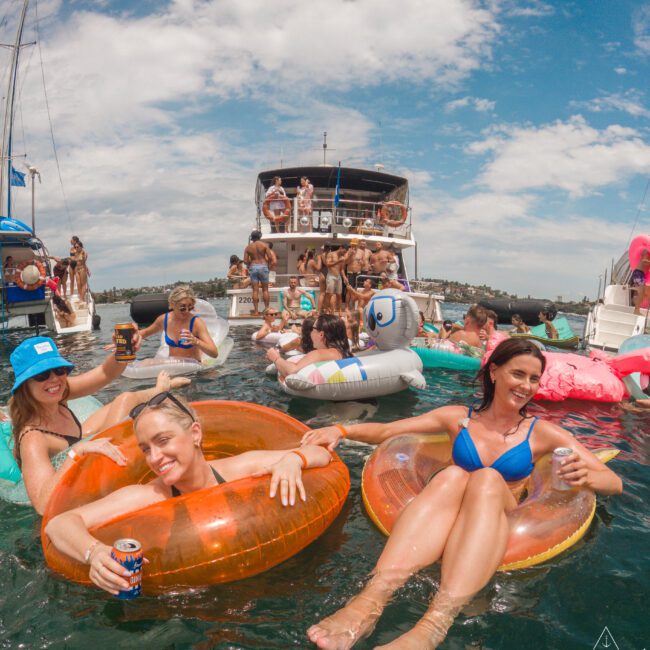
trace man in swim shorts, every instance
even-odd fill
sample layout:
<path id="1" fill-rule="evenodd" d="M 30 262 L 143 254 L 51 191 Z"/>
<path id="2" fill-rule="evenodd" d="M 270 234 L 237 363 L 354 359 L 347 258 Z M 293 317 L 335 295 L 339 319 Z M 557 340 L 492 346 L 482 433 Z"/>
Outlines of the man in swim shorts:
<path id="1" fill-rule="evenodd" d="M 256 230 L 251 233 L 249 245 L 244 249 L 244 261 L 249 269 L 249 276 L 252 287 L 253 316 L 259 316 L 259 289 L 261 283 L 262 289 L 263 300 L 265 308 L 269 308 L 269 265 L 272 261 L 272 255 L 269 248 L 265 243 L 261 241 L 261 232 Z"/>
<path id="2" fill-rule="evenodd" d="M 387 268 L 390 262 L 394 260 L 392 253 L 384 249 L 382 242 L 376 242 L 375 251 L 370 256 L 370 265 L 373 274 L 379 276 L 382 272 L 387 272 Z"/>
<path id="3" fill-rule="evenodd" d="M 310 293 L 304 289 L 298 286 L 298 279 L 296 275 L 289 278 L 289 288 L 284 291 L 283 300 L 283 304 L 284 310 L 282 314 L 283 319 L 293 319 L 304 318 L 315 314 L 315 304 L 314 299 Z M 311 308 L 307 310 L 301 308 L 301 302 L 303 298 L 309 301 Z"/>
<path id="4" fill-rule="evenodd" d="M 328 253 L 325 261 L 328 269 L 326 280 L 326 289 L 324 305 L 324 309 L 338 310 L 340 316 L 341 309 L 343 282 L 343 269 L 345 265 L 347 252 L 342 244 L 338 247 Z M 331 304 L 334 300 L 334 305 Z"/>

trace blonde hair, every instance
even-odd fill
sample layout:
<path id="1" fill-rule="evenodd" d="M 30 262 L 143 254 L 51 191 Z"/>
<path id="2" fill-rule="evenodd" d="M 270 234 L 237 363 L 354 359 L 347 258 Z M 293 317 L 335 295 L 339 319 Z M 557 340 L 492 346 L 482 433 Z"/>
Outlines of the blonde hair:
<path id="1" fill-rule="evenodd" d="M 48 423 L 42 421 L 39 405 L 30 392 L 26 381 L 18 387 L 10 398 L 8 404 L 14 441 L 14 446 L 13 453 L 19 467 L 21 466 L 20 445 L 21 433 L 25 430 L 38 425 Z M 58 403 L 65 404 L 70 392 L 67 380 L 62 399 Z"/>
<path id="2" fill-rule="evenodd" d="M 163 413 L 168 419 L 182 427 L 184 429 L 188 429 L 194 422 L 199 420 L 194 410 L 184 398 L 174 395 L 175 398 L 192 414 L 191 417 L 180 408 L 170 399 L 166 399 L 159 404 L 150 406 L 142 410 L 135 419 L 133 425 L 135 430 L 138 421 L 143 413 L 150 411 L 158 411 Z"/>
<path id="3" fill-rule="evenodd" d="M 168 298 L 168 304 L 171 309 L 173 306 L 182 300 L 186 298 L 196 301 L 196 297 L 191 287 L 187 285 L 181 285 L 172 290 Z"/>

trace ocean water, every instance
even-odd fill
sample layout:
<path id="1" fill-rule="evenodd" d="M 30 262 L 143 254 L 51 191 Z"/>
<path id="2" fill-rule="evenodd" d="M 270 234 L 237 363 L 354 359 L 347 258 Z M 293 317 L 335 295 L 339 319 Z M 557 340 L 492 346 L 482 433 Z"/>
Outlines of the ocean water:
<path id="1" fill-rule="evenodd" d="M 352 490 L 340 516 L 321 538 L 287 562 L 255 578 L 186 593 L 121 602 L 98 590 L 66 582 L 51 573 L 45 565 L 39 540 L 40 520 L 32 510 L 0 502 L 0 648 L 162 648 L 233 649 L 310 648 L 304 632 L 313 623 L 332 613 L 356 593 L 381 552 L 385 539 L 366 516 L 359 489 L 362 467 L 371 447 L 351 443 L 339 446 L 339 452 L 351 471 Z M 595 523 L 579 546 L 549 563 L 529 570 L 497 575 L 458 618 L 442 648 L 498 650 L 600 648 L 639 650 L 650 647 L 648 604 L 650 577 L 648 436 L 650 413 L 628 411 L 619 406 L 574 401 L 554 404 L 535 404 L 533 412 L 563 425 L 591 447 L 616 446 L 622 452 L 611 466 L 623 477 L 625 490 L 621 497 L 599 498 Z M 336 404 L 292 398 L 282 393 L 263 371 L 268 361 L 249 339 L 254 328 L 246 326 L 230 330 L 237 344 L 224 367 L 197 377 L 183 393 L 190 399 L 227 399 L 251 401 L 279 409 L 315 427 L 338 421 L 388 421 L 421 413 L 447 403 L 469 403 L 476 390 L 471 374 L 449 371 L 427 372 L 428 387 L 423 391 L 408 391 L 369 403 Z M 416 623 L 438 585 L 439 569 L 434 566 L 414 577 L 387 608 L 372 636 L 354 647 L 369 648 L 387 642 Z M 96 333 L 60 338 L 60 348 L 82 371 L 93 367 L 105 354 L 100 347 L 109 342 L 113 323 L 128 320 L 128 305 L 101 305 L 102 329 Z M 10 333 L 0 343 L 0 392 L 6 402 L 12 381 L 8 355 L 26 333 Z M 147 383 L 122 379 L 99 394 L 104 402 L 121 392 Z M 466 306 L 445 305 L 444 317 L 459 318 Z M 153 354 L 158 342 L 147 340 L 142 352 Z M 217 310 L 225 316 L 226 301 L 216 301 Z M 582 319 L 571 319 L 577 332 L 582 332 Z"/>

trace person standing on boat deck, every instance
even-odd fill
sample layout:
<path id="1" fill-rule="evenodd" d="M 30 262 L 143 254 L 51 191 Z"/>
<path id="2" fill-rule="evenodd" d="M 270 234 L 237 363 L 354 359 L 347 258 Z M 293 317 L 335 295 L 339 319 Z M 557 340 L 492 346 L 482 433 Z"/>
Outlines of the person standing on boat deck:
<path id="1" fill-rule="evenodd" d="M 326 283 L 327 271 L 327 266 L 326 261 L 329 250 L 326 245 L 322 245 L 315 257 L 315 261 L 314 268 L 317 270 L 318 276 L 317 275 L 319 289 L 318 306 L 318 312 L 322 314 L 325 304 Z"/>
<path id="2" fill-rule="evenodd" d="M 362 271 L 364 253 L 359 250 L 359 240 L 356 238 L 351 238 L 345 262 L 346 263 L 345 274 L 349 283 L 352 287 L 356 288 L 357 284 L 357 279 Z M 355 298 L 345 290 L 345 301 L 348 307 L 351 308 Z M 348 283 L 345 283 L 346 289 Z"/>
<path id="3" fill-rule="evenodd" d="M 251 233 L 249 245 L 244 249 L 244 262 L 247 264 L 252 287 L 252 296 L 253 310 L 252 315 L 259 316 L 259 288 L 261 283 L 263 300 L 265 308 L 269 308 L 269 266 L 273 259 L 273 255 L 269 248 L 264 242 L 260 241 L 262 236 L 260 231 L 255 230 Z"/>
<path id="4" fill-rule="evenodd" d="M 268 264 L 269 270 L 269 286 L 273 286 L 276 281 L 276 272 L 278 259 L 276 254 L 273 249 L 273 242 L 269 242 L 268 245 L 270 260 Z"/>
<path id="5" fill-rule="evenodd" d="M 268 189 L 265 196 L 266 199 L 270 199 L 269 209 L 271 213 L 277 217 L 281 216 L 286 207 L 284 199 L 288 198 L 282 184 L 281 177 L 277 176 L 273 178 L 273 183 Z M 271 232 L 274 233 L 285 232 L 286 228 L 285 223 L 272 221 L 271 224 Z"/>
<path id="6" fill-rule="evenodd" d="M 555 310 L 551 309 L 546 309 L 548 310 L 540 311 L 538 317 L 541 323 L 545 325 L 546 335 L 547 339 L 559 339 L 559 335 L 557 330 L 552 321 L 556 314 Z"/>
<path id="7" fill-rule="evenodd" d="M 347 253 L 342 244 L 339 247 L 329 252 L 326 258 L 326 265 L 328 269 L 326 280 L 326 288 L 325 299 L 323 309 L 327 310 L 331 308 L 332 311 L 337 310 L 340 316 L 341 310 L 344 268 Z"/>
<path id="8" fill-rule="evenodd" d="M 312 212 L 312 198 L 314 190 L 313 186 L 305 175 L 300 178 L 300 185 L 297 189 L 298 205 L 298 217 L 307 216 L 310 220 L 310 230 L 313 229 L 313 224 L 311 224 Z"/>
<path id="9" fill-rule="evenodd" d="M 375 251 L 370 256 L 370 265 L 373 274 L 379 276 L 381 273 L 387 271 L 388 264 L 394 259 L 391 253 L 383 248 L 382 242 L 376 242 Z"/>
<path id="10" fill-rule="evenodd" d="M 393 281 L 397 281 L 398 279 L 399 262 L 394 245 L 391 244 L 388 249 L 388 253 L 390 257 L 389 262 L 387 266 L 386 271 L 389 280 Z"/>
<path id="11" fill-rule="evenodd" d="M 177 287 L 169 294 L 168 301 L 170 311 L 157 317 L 153 324 L 140 331 L 140 337 L 146 338 L 154 334 L 163 332 L 165 341 L 169 348 L 169 357 L 193 359 L 200 363 L 203 353 L 215 359 L 218 355 L 218 350 L 203 320 L 192 313 L 196 303 L 196 297 L 190 286 L 182 285 Z"/>
<path id="12" fill-rule="evenodd" d="M 320 268 L 317 261 L 314 249 L 309 248 L 306 252 L 305 273 L 305 285 L 311 287 L 319 287 L 319 282 Z"/>
<path id="13" fill-rule="evenodd" d="M 284 310 L 282 314 L 283 319 L 290 319 L 294 320 L 307 317 L 314 315 L 316 306 L 314 299 L 310 293 L 304 289 L 298 286 L 298 278 L 292 275 L 289 279 L 289 287 L 283 292 L 283 306 Z M 302 297 L 304 296 L 310 302 L 310 309 L 306 310 L 301 307 Z"/>
<path id="14" fill-rule="evenodd" d="M 15 277 L 16 266 L 12 255 L 8 255 L 5 259 L 3 266 L 3 278 L 5 284 L 9 283 L 13 283 L 15 281 L 14 277 Z"/>
<path id="15" fill-rule="evenodd" d="M 645 299 L 650 300 L 650 253 L 646 248 L 642 252 L 639 263 L 633 272 L 630 279 L 630 286 L 635 290 L 636 294 L 634 300 L 634 315 L 640 315 L 641 305 Z"/>
<path id="16" fill-rule="evenodd" d="M 71 298 L 75 292 L 76 275 L 77 261 L 77 243 L 80 241 L 78 236 L 72 236 L 70 243 L 70 260 L 68 272 L 68 276 L 70 281 L 70 294 Z"/>
<path id="17" fill-rule="evenodd" d="M 480 331 L 485 325 L 487 321 L 487 314 L 485 309 L 477 305 L 472 305 L 466 314 L 465 313 L 463 328 L 455 331 L 449 336 L 449 340 L 455 343 L 463 342 L 474 347 L 482 347 L 480 335 Z"/>
<path id="18" fill-rule="evenodd" d="M 75 258 L 77 262 L 76 270 L 77 286 L 79 296 L 80 306 L 85 308 L 88 286 L 88 280 L 87 280 L 89 273 L 87 265 L 87 253 L 85 250 L 81 241 L 77 241 L 75 246 L 76 252 Z"/>
<path id="19" fill-rule="evenodd" d="M 67 293 L 67 276 L 70 262 L 69 258 L 61 258 L 54 256 L 49 256 L 49 259 L 55 260 L 55 264 L 52 268 L 52 273 L 54 278 L 58 278 L 62 296 L 66 299 Z"/>

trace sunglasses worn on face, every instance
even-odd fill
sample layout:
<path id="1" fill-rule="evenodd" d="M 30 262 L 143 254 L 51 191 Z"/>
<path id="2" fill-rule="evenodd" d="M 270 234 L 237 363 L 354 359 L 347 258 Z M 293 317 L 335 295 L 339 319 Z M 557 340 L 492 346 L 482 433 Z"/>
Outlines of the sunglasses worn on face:
<path id="1" fill-rule="evenodd" d="M 163 403 L 167 399 L 173 402 L 174 405 L 191 418 L 193 423 L 196 420 L 188 409 L 171 393 L 167 391 L 164 391 L 153 396 L 149 401 L 138 404 L 130 411 L 129 416 L 131 419 L 135 420 L 146 408 L 159 405 Z"/>
<path id="2" fill-rule="evenodd" d="M 71 371 L 71 367 L 59 367 L 44 371 L 35 375 L 30 378 L 38 382 L 43 382 L 47 380 L 52 372 L 57 376 L 62 377 L 60 376 L 68 375 Z"/>
<path id="3" fill-rule="evenodd" d="M 190 311 L 195 308 L 194 307 L 195 305 L 193 304 L 191 305 L 179 305 L 178 308 L 180 312 L 186 312 Z"/>

